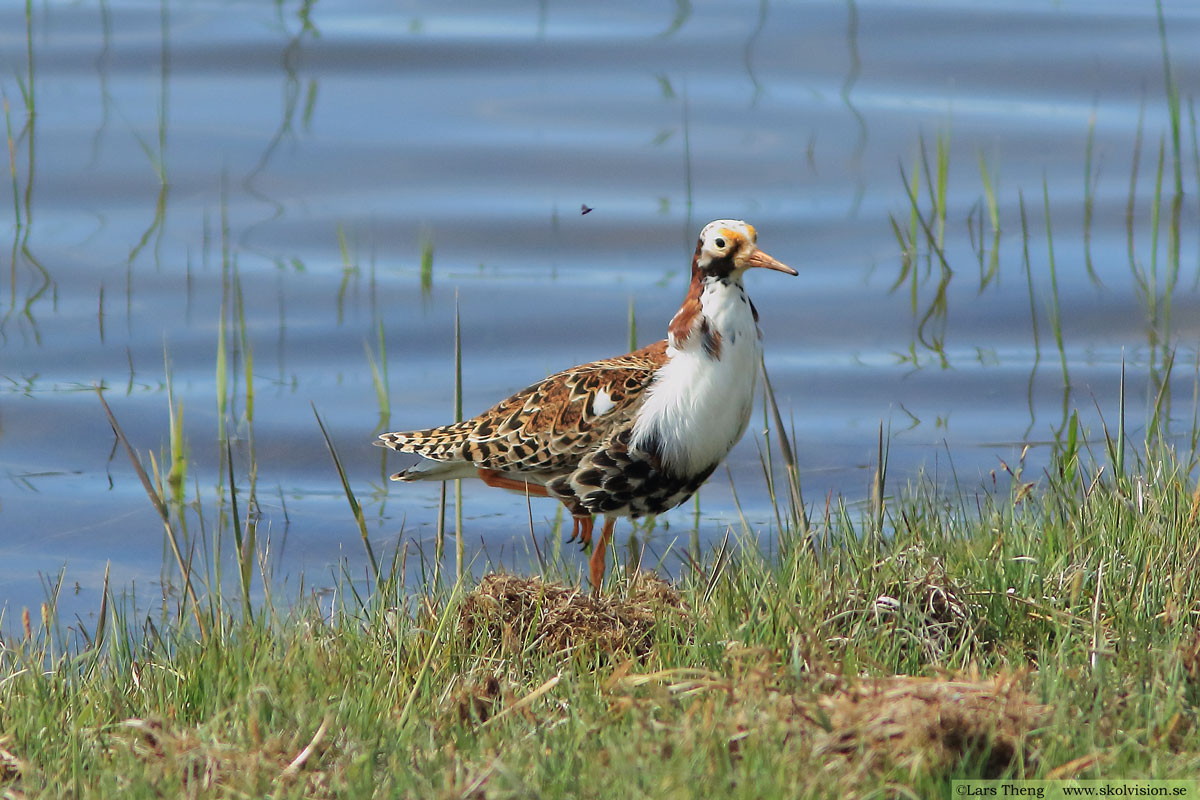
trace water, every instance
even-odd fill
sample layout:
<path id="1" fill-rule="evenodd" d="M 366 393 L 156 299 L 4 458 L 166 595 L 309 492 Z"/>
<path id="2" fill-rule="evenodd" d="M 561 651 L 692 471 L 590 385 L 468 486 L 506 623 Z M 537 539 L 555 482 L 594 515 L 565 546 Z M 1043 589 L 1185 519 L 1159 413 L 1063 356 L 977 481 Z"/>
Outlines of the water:
<path id="1" fill-rule="evenodd" d="M 1072 410 L 1100 442 L 1102 417 L 1114 427 L 1122 360 L 1127 372 L 1130 433 L 1138 439 L 1174 353 L 1167 408 L 1175 430 L 1190 429 L 1200 323 L 1196 135 L 1190 104 L 1200 76 L 1200 9 L 1189 3 L 1164 3 L 1165 43 L 1152 3 L 969 3 L 473 4 L 407 3 L 52 3 L 0 4 L 0 86 L 7 104 L 15 179 L 3 186 L 0 354 L 0 598 L 7 626 L 65 566 L 67 614 L 94 612 L 107 564 L 115 586 L 151 603 L 172 573 L 159 518 L 114 437 L 92 387 L 99 384 L 143 461 L 169 465 L 169 382 L 188 444 L 188 530 L 215 542 L 223 469 L 218 441 L 218 331 L 225 326 L 234 468 L 243 513 L 253 461 L 265 556 L 280 584 L 330 585 L 339 569 L 363 575 L 364 549 L 311 409 L 320 411 L 361 500 L 377 552 L 409 541 L 431 556 L 440 499 L 437 485 L 389 485 L 383 476 L 403 464 L 369 445 L 378 430 L 431 426 L 452 417 L 455 311 L 462 315 L 463 407 L 469 415 L 556 369 L 625 351 L 631 303 L 641 344 L 660 338 L 683 293 L 696 233 L 712 217 L 743 217 L 758 227 L 762 248 L 801 271 L 801 278 L 749 275 L 778 400 L 794 431 L 807 499 L 867 496 L 881 423 L 889 430 L 892 489 L 923 473 L 975 488 L 1030 443 L 1031 475 Z M 468 483 L 464 525 L 468 559 L 530 569 L 525 499 Z M 759 463 L 759 419 L 727 461 L 746 519 L 769 542 L 774 522 Z M 903 252 L 888 216 L 908 235 L 911 204 L 901 174 L 919 177 L 920 208 L 953 274 L 936 306 L 941 266 L 919 225 L 915 278 L 901 281 Z M 701 492 L 698 536 L 706 543 L 741 525 L 724 469 Z M 650 539 L 652 558 L 689 539 L 697 521 L 691 503 L 661 518 Z M 1163 46 L 1180 96 L 1178 256 L 1170 236 L 1175 157 Z M 378 355 L 381 325 L 389 364 L 390 417 L 382 417 L 366 348 Z M 930 208 L 940 139 L 946 156 L 944 233 Z M 995 190 L 1000 237 L 991 275 L 993 237 L 980 160 Z M 534 501 L 534 532 L 548 542 L 555 504 Z M 254 420 L 246 421 L 245 354 L 252 353 Z M 433 246 L 432 284 L 422 282 L 424 246 Z M 1046 214 L 1052 221 L 1055 273 L 1051 280 Z M 1056 296 L 1063 348 L 1053 335 Z"/>

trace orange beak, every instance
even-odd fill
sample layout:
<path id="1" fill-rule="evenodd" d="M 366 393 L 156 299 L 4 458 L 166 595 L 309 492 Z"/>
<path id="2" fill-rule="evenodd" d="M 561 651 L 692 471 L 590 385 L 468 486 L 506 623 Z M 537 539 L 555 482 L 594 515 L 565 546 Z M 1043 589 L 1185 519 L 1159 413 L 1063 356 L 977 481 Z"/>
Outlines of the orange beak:
<path id="1" fill-rule="evenodd" d="M 785 273 L 796 277 L 799 273 L 794 269 L 779 261 L 761 250 L 756 250 L 753 254 L 748 257 L 745 263 L 747 268 L 765 268 Z"/>

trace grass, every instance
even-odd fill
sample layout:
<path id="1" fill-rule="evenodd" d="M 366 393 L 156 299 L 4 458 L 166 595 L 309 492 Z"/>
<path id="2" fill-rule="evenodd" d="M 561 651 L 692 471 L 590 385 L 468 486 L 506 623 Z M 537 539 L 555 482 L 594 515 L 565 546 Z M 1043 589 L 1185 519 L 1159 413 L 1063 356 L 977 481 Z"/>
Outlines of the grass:
<path id="1" fill-rule="evenodd" d="M 696 563 L 674 586 L 619 566 L 605 596 L 595 601 L 563 581 L 570 567 L 547 553 L 543 578 L 493 575 L 472 586 L 457 582 L 405 587 L 386 565 L 368 596 L 345 590 L 332 610 L 308 599 L 282 610 L 268 604 L 254 618 L 194 605 L 204 622 L 132 619 L 120 596 L 108 592 L 106 616 L 94 631 L 57 621 L 52 600 L 0 654 L 0 790 L 10 797 L 291 796 L 523 797 L 694 796 L 699 785 L 732 797 L 847 796 L 947 797 L 951 778 L 1004 774 L 1031 777 L 1194 776 L 1200 767 L 1200 733 L 1195 708 L 1200 696 L 1200 547 L 1193 537 L 1200 498 L 1183 462 L 1166 450 L 1142 452 L 1124 480 L 1076 441 L 1062 447 L 1034 489 L 1020 462 L 965 504 L 919 482 L 891 497 L 886 512 L 893 536 L 877 537 L 875 512 L 829 503 L 811 522 L 819 554 L 796 532 L 785 533 L 774 556 L 744 537 L 730 556 Z"/>

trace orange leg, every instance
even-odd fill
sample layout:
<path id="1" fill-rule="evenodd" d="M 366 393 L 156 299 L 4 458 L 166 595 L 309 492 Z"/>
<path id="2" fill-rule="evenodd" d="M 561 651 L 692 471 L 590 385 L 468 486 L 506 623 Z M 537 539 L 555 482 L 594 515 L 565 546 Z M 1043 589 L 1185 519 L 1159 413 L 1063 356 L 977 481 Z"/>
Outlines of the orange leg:
<path id="1" fill-rule="evenodd" d="M 497 471 L 478 467 L 479 478 L 488 486 L 514 491 L 536 497 L 550 497 L 549 492 L 544 486 L 524 480 L 513 479 L 505 477 Z"/>
<path id="2" fill-rule="evenodd" d="M 615 521 L 615 517 L 606 517 L 604 525 L 599 540 L 594 549 L 589 561 L 590 581 L 592 585 L 594 595 L 599 595 L 606 568 L 606 554 L 607 546 L 612 536 Z"/>

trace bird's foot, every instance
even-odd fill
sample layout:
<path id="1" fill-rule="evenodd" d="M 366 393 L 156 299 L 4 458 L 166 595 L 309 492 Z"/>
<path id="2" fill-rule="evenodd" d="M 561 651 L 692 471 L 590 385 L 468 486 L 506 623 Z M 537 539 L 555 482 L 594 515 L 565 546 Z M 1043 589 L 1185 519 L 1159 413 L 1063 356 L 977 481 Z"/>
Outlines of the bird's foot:
<path id="1" fill-rule="evenodd" d="M 570 542 L 578 540 L 581 546 L 581 550 L 585 550 L 592 544 L 592 532 L 594 524 L 593 518 L 589 516 L 587 517 L 573 517 L 573 532 L 567 541 Z"/>

